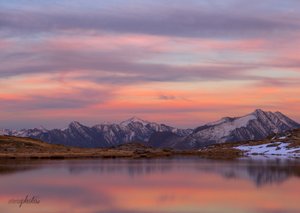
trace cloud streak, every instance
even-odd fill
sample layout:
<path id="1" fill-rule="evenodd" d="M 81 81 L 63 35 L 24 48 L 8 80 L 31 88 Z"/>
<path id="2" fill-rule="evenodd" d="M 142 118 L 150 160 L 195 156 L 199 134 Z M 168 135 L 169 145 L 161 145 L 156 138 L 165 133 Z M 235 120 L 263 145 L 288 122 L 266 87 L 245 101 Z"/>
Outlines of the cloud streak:
<path id="1" fill-rule="evenodd" d="M 52 33 L 64 31 L 88 31 L 94 33 L 100 33 L 105 31 L 125 34 L 132 33 L 154 35 L 185 37 L 200 37 L 231 38 L 268 36 L 273 35 L 284 34 L 288 32 L 299 31 L 300 27 L 299 23 L 293 20 L 294 16 L 281 19 L 276 16 L 267 17 L 262 14 L 245 14 L 232 11 L 223 11 L 213 10 L 209 11 L 199 8 L 165 7 L 163 8 L 152 8 L 152 10 L 131 11 L 126 8 L 120 11 L 116 11 L 108 12 L 104 11 L 92 12 L 81 12 L 77 11 L 71 12 L 58 12 L 54 11 L 46 12 L 26 10 L 1 11 L 0 16 L 0 25 L 2 30 L 14 33 L 18 35 L 37 33 Z"/>
<path id="2" fill-rule="evenodd" d="M 300 115 L 296 108 L 300 106 L 296 97 L 300 96 L 300 71 L 299 42 L 300 28 L 299 1 L 293 0 L 282 1 L 278 0 L 253 1 L 237 0 L 188 0 L 183 2 L 178 0 L 145 0 L 141 1 L 133 0 L 129 3 L 121 0 L 99 1 L 83 0 L 65 1 L 12 1 L 0 2 L 0 110 L 0 128 L 7 122 L 19 127 L 19 124 L 51 121 L 51 125 L 71 119 L 83 120 L 91 124 L 106 120 L 111 121 L 122 120 L 135 115 L 176 125 L 193 127 L 225 115 L 232 115 L 232 108 L 239 116 L 256 108 L 282 111 L 299 120 Z M 32 113 L 30 118 L 28 112 Z"/>

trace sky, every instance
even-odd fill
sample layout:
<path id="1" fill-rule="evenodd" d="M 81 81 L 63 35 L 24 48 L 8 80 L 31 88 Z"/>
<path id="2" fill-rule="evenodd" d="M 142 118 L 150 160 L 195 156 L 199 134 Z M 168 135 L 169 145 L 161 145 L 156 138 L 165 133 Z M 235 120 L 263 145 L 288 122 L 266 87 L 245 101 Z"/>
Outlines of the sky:
<path id="1" fill-rule="evenodd" d="M 258 108 L 270 111 L 280 111 L 300 123 L 300 0 L 221 0 L 98 0 L 58 0 L 41 1 L 37 0 L 0 0 L 0 128 L 30 128 L 40 126 L 48 128 L 62 128 L 74 119 L 88 125 L 106 122 L 119 122 L 135 116 L 148 120 L 180 127 L 194 127 L 227 116 L 240 116 L 251 112 Z"/>

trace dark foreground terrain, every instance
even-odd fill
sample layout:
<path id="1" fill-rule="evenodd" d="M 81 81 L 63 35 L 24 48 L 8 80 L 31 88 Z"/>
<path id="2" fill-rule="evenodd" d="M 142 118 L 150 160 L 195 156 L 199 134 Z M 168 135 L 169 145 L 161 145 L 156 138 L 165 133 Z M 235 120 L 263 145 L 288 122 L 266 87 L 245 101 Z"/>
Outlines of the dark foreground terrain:
<path id="1" fill-rule="evenodd" d="M 39 140 L 29 138 L 25 138 L 9 136 L 0 136 L 0 158 L 51 158 L 55 159 L 64 158 L 128 158 L 143 158 L 160 157 L 169 156 L 174 154 L 172 150 L 162 149 L 156 149 L 149 147 L 136 143 L 131 143 L 116 147 L 112 148 L 84 148 L 68 147 L 61 145 L 55 145 L 46 143 Z"/>
<path id="2" fill-rule="evenodd" d="M 0 158 L 20 158 L 43 159 L 56 159 L 79 158 L 155 158 L 160 157 L 183 156 L 200 156 L 214 158 L 234 158 L 242 156 L 242 152 L 238 150 L 230 148 L 223 148 L 219 150 L 212 149 L 216 155 L 211 156 L 206 153 L 210 153 L 210 149 L 203 151 L 194 150 L 188 151 L 181 151 L 170 149 L 162 149 L 150 147 L 137 143 L 130 143 L 111 148 L 82 148 L 68 147 L 61 145 L 56 145 L 50 144 L 34 139 L 9 136 L 0 136 Z"/>

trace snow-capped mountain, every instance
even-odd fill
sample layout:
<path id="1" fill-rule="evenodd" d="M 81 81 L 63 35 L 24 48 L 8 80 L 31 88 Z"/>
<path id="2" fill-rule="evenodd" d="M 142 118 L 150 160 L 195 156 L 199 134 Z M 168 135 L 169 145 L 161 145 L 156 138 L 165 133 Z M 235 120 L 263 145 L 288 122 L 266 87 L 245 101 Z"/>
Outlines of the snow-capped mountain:
<path id="1" fill-rule="evenodd" d="M 179 136 L 186 136 L 190 134 L 194 130 L 188 129 L 178 129 L 164 124 L 160 124 L 143 120 L 136 117 L 134 117 L 129 119 L 118 124 L 102 124 L 94 126 L 93 128 L 104 136 L 105 140 L 109 142 L 112 145 L 117 145 L 123 143 L 132 141 L 147 142 L 149 141 L 149 139 L 154 132 L 171 132 Z"/>
<path id="2" fill-rule="evenodd" d="M 250 140 L 255 140 L 262 139 L 272 134 L 280 133 L 292 129 L 299 128 L 300 125 L 279 112 L 266 112 L 262 110 L 258 109 L 253 112 L 247 115 L 240 117 L 233 118 L 227 117 L 215 122 L 206 124 L 206 125 L 196 128 L 191 136 L 193 138 L 197 140 L 199 139 L 202 141 L 212 141 L 218 143 L 241 141 Z"/>
<path id="3" fill-rule="evenodd" d="M 300 128 L 300 125 L 286 116 L 279 112 L 268 112 L 258 109 L 247 115 L 240 117 L 225 117 L 217 121 L 209 123 L 194 129 L 193 133 L 186 137 L 176 137 L 170 134 L 166 134 L 154 133 L 150 139 L 150 144 L 155 146 L 172 147 L 183 149 L 197 148 L 212 144 L 219 143 L 232 142 L 263 139 L 269 136 L 269 135 L 281 133 L 293 129 Z M 161 139 L 159 144 L 156 144 L 160 137 Z"/>
<path id="4" fill-rule="evenodd" d="M 84 125 L 76 121 L 71 122 L 67 128 L 61 129 L 46 130 L 45 128 L 24 129 L 19 131 L 5 130 L 0 130 L 0 135 L 11 135 L 15 136 L 36 138 L 49 143 L 66 145 L 70 146 L 87 147 L 109 147 L 114 146 L 128 142 L 138 142 L 147 143 L 151 135 L 155 132 L 171 132 L 179 136 L 186 136 L 192 133 L 193 129 L 179 129 L 169 126 L 143 120 L 136 117 L 134 117 L 117 124 L 100 124 L 90 127 Z"/>
<path id="5" fill-rule="evenodd" d="M 235 118 L 225 117 L 218 121 L 209 123 L 194 129 L 180 129 L 165 125 L 147 121 L 136 117 L 131 118 L 118 124 L 100 124 L 90 127 L 84 125 L 75 121 L 71 122 L 67 128 L 63 129 L 58 129 L 48 130 L 44 128 L 24 129 L 19 131 L 6 129 L 0 131 L 0 135 L 11 135 L 15 136 L 36 138 L 46 142 L 65 145 L 83 147 L 110 147 L 129 142 L 140 142 L 157 147 L 167 147 L 183 149 L 199 148 L 209 144 L 229 142 L 262 139 L 272 134 L 284 132 L 293 129 L 300 128 L 299 124 L 279 112 L 272 113 L 259 110 L 255 110 L 254 112 L 244 116 Z"/>

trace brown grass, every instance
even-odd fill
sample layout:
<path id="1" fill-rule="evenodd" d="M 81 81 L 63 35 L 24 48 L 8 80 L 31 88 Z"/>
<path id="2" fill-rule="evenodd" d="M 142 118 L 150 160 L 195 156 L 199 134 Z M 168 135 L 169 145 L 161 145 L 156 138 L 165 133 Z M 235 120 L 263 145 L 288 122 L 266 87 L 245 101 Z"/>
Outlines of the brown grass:
<path id="1" fill-rule="evenodd" d="M 77 158 L 145 158 L 164 157 L 172 155 L 170 151 L 160 149 L 156 149 L 140 144 L 128 144 L 113 148 L 109 149 L 105 148 L 82 148 L 68 147 L 61 145 L 56 145 L 50 144 L 37 140 L 29 138 L 24 138 L 9 136 L 0 136 L 0 158 L 19 158 L 42 159 L 54 159 Z"/>

